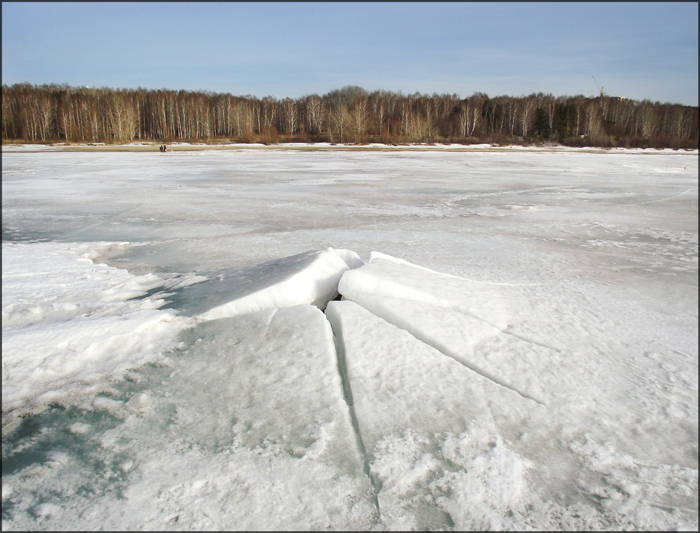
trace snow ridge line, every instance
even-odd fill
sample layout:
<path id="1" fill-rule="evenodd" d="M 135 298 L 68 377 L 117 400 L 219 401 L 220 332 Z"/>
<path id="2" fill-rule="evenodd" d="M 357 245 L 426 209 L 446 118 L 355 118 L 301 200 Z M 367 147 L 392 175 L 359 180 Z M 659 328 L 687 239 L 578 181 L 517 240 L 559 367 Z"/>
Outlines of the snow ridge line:
<path id="1" fill-rule="evenodd" d="M 541 283 L 520 283 L 492 282 L 472 279 L 436 271 L 432 269 L 411 263 L 405 260 L 388 255 L 380 252 L 372 251 L 371 254 L 371 260 L 376 258 L 393 262 L 397 264 L 406 265 L 424 271 L 444 277 L 488 285 L 517 287 L 526 286 L 541 286 Z"/>
<path id="2" fill-rule="evenodd" d="M 563 353 L 562 350 L 550 345 L 539 342 L 523 336 L 507 331 L 513 327 L 509 325 L 509 326 L 502 330 L 498 328 L 500 332 L 504 334 L 523 341 L 527 343 L 549 349 L 558 353 Z"/>
<path id="3" fill-rule="evenodd" d="M 676 198 L 682 196 L 688 192 L 692 190 L 693 189 L 687 189 L 682 193 L 672 196 L 650 201 L 645 202 L 637 203 L 622 204 L 622 206 L 629 206 L 644 205 L 668 200 Z"/>
<path id="4" fill-rule="evenodd" d="M 498 385 L 514 392 L 525 399 L 531 400 L 544 407 L 547 407 L 546 402 L 520 390 L 512 385 L 505 382 L 488 372 L 472 364 L 468 364 L 446 347 L 439 343 L 431 339 L 425 340 L 413 332 L 408 330 L 404 330 L 420 341 L 432 347 L 441 353 L 453 359 L 467 368 Z"/>
<path id="5" fill-rule="evenodd" d="M 441 307 L 452 310 L 480 321 L 496 329 L 501 333 L 523 341 L 532 344 L 552 350 L 558 353 L 562 353 L 562 350 L 557 348 L 519 335 L 509 331 L 513 327 L 509 324 L 506 328 L 502 328 L 493 323 L 470 312 L 460 305 L 454 305 L 452 306 L 439 306 Z"/>
<path id="6" fill-rule="evenodd" d="M 355 411 L 351 387 L 347 371 L 344 343 L 342 337 L 342 329 L 339 323 L 337 332 L 336 332 L 331 321 L 326 317 L 333 333 L 333 339 L 336 351 L 338 370 L 342 382 L 344 398 L 348 407 L 350 414 L 352 426 L 355 433 L 356 441 L 362 457 L 363 465 L 363 471 L 367 476 L 374 492 L 372 499 L 376 509 L 379 520 L 381 521 L 381 513 L 379 505 L 378 496 L 379 489 L 376 484 L 371 472 L 365 446 L 362 437 L 357 416 Z"/>

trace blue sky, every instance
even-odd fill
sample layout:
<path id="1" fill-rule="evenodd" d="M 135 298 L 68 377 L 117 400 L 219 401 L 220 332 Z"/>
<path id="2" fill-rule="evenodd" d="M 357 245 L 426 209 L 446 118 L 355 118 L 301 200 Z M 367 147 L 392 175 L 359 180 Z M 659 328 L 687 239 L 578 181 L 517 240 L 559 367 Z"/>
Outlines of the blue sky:
<path id="1" fill-rule="evenodd" d="M 502 95 L 520 96 L 534 92 L 591 96 L 598 94 L 592 75 L 609 95 L 698 106 L 698 3 L 689 3 L 300 3 L 177 3 L 42 3 L 2 2 L 2 83 L 54 83 L 94 87 L 203 90 L 241 95 L 288 97 L 319 94 L 347 85 L 412 93 L 455 93 L 463 97 L 482 91 L 492 97 Z"/>

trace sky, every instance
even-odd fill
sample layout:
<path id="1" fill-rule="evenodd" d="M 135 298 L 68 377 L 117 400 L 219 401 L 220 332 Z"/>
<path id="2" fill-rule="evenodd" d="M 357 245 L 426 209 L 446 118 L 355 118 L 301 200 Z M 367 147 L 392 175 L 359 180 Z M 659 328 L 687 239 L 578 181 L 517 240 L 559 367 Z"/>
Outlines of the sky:
<path id="1" fill-rule="evenodd" d="M 61 84 L 96 87 L 199 90 L 244 95 L 298 98 L 310 94 L 322 94 L 347 85 L 358 85 L 369 91 L 380 89 L 409 94 L 457 94 L 464 98 L 478 91 L 491 96 L 519 96 L 539 92 L 556 96 L 598 96 L 597 82 L 608 95 L 698 106 L 698 3 L 469 3 L 373 2 L 347 3 L 325 2 L 221 3 L 180 2 L 128 3 L 48 3 L 2 2 L 2 83 Z"/>

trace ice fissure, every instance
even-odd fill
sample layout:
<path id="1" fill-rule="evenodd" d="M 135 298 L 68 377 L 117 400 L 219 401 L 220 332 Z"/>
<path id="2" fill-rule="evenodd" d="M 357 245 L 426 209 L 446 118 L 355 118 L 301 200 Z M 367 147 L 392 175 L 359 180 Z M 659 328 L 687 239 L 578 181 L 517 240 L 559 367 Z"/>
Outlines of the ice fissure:
<path id="1" fill-rule="evenodd" d="M 545 400 L 523 391 L 487 371 L 472 363 L 467 362 L 452 350 L 437 340 L 426 335 L 418 329 L 408 325 L 404 326 L 398 323 L 375 313 L 372 313 L 378 317 L 387 320 L 387 322 L 408 333 L 418 340 L 460 363 L 470 370 L 482 376 L 498 385 L 514 392 L 526 399 L 534 402 L 544 407 L 548 406 Z M 359 303 L 359 305 L 371 312 L 373 311 Z M 509 333 L 499 330 L 501 334 L 510 335 Z M 515 335 L 511 335 L 514 337 L 522 339 Z"/>
<path id="2" fill-rule="evenodd" d="M 311 304 L 323 310 L 328 302 L 337 296 L 338 283 L 343 273 L 364 263 L 354 251 L 329 248 L 323 250 L 305 252 L 294 256 L 274 260 L 250 267 L 220 272 L 216 279 L 184 288 L 183 293 L 188 292 L 188 304 L 184 310 L 195 316 L 197 321 L 201 322 L 269 309 L 291 307 L 302 304 Z"/>
<path id="3" fill-rule="evenodd" d="M 399 328 L 378 317 L 352 301 L 331 301 L 325 313 L 340 340 L 345 360 L 344 374 L 352 392 L 352 403 L 371 477 L 381 511 L 382 525 L 388 529 L 488 529 L 489 515 L 493 514 L 491 499 L 497 493 L 490 488 L 505 483 L 514 487 L 508 501 L 495 503 L 499 507 L 517 506 L 525 481 L 523 475 L 529 467 L 527 462 L 509 450 L 499 438 L 489 404 L 490 399 L 503 394 L 497 386 Z M 517 404 L 519 396 L 507 390 L 511 401 Z"/>
<path id="4" fill-rule="evenodd" d="M 379 519 L 381 520 L 381 512 L 378 497 L 379 488 L 375 478 L 372 474 L 366 450 L 355 410 L 352 392 L 347 370 L 346 357 L 342 334 L 342 327 L 338 324 L 334 327 L 333 322 L 326 317 L 332 330 L 337 359 L 338 371 L 342 384 L 344 397 L 350 416 L 353 429 L 355 433 L 356 442 L 363 460 L 363 471 L 368 478 L 374 491 L 373 502 L 376 508 Z"/>
<path id="5" fill-rule="evenodd" d="M 526 399 L 533 401 L 542 406 L 547 406 L 546 401 L 522 390 L 473 363 L 466 360 L 453 350 L 437 339 L 427 334 L 414 324 L 401 320 L 400 317 L 394 316 L 390 313 L 384 313 L 377 310 L 376 306 L 367 303 L 364 298 L 358 297 L 354 302 L 366 309 L 375 315 L 402 330 L 410 334 L 418 340 L 435 349 L 446 356 L 451 358 L 458 362 L 470 370 L 480 375 L 498 385 L 514 392 Z M 486 321 L 483 322 L 493 327 L 498 333 L 512 336 L 521 340 L 525 340 L 518 336 L 499 329 Z M 469 314 L 463 313 L 473 318 L 480 319 Z M 532 344 L 544 346 L 533 341 Z"/>

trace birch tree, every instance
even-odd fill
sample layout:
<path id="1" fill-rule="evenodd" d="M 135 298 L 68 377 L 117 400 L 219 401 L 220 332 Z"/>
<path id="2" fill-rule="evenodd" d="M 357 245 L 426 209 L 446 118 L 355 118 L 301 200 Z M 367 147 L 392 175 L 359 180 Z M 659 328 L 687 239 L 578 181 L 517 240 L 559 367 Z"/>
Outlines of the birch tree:
<path id="1" fill-rule="evenodd" d="M 344 141 L 343 139 L 344 133 L 348 127 L 350 123 L 351 118 L 346 105 L 343 103 L 341 103 L 336 105 L 333 109 L 332 116 L 332 120 L 337 132 L 339 133 L 340 142 L 342 145 Z"/>
<path id="2" fill-rule="evenodd" d="M 322 102 L 319 96 L 314 94 L 315 95 L 308 96 L 305 101 L 306 117 L 309 132 L 312 134 L 317 134 L 321 132 L 322 128 Z"/>
<path id="3" fill-rule="evenodd" d="M 351 116 L 355 143 L 360 143 L 363 141 L 366 128 L 368 112 L 368 103 L 366 97 L 361 97 L 356 100 Z"/>

